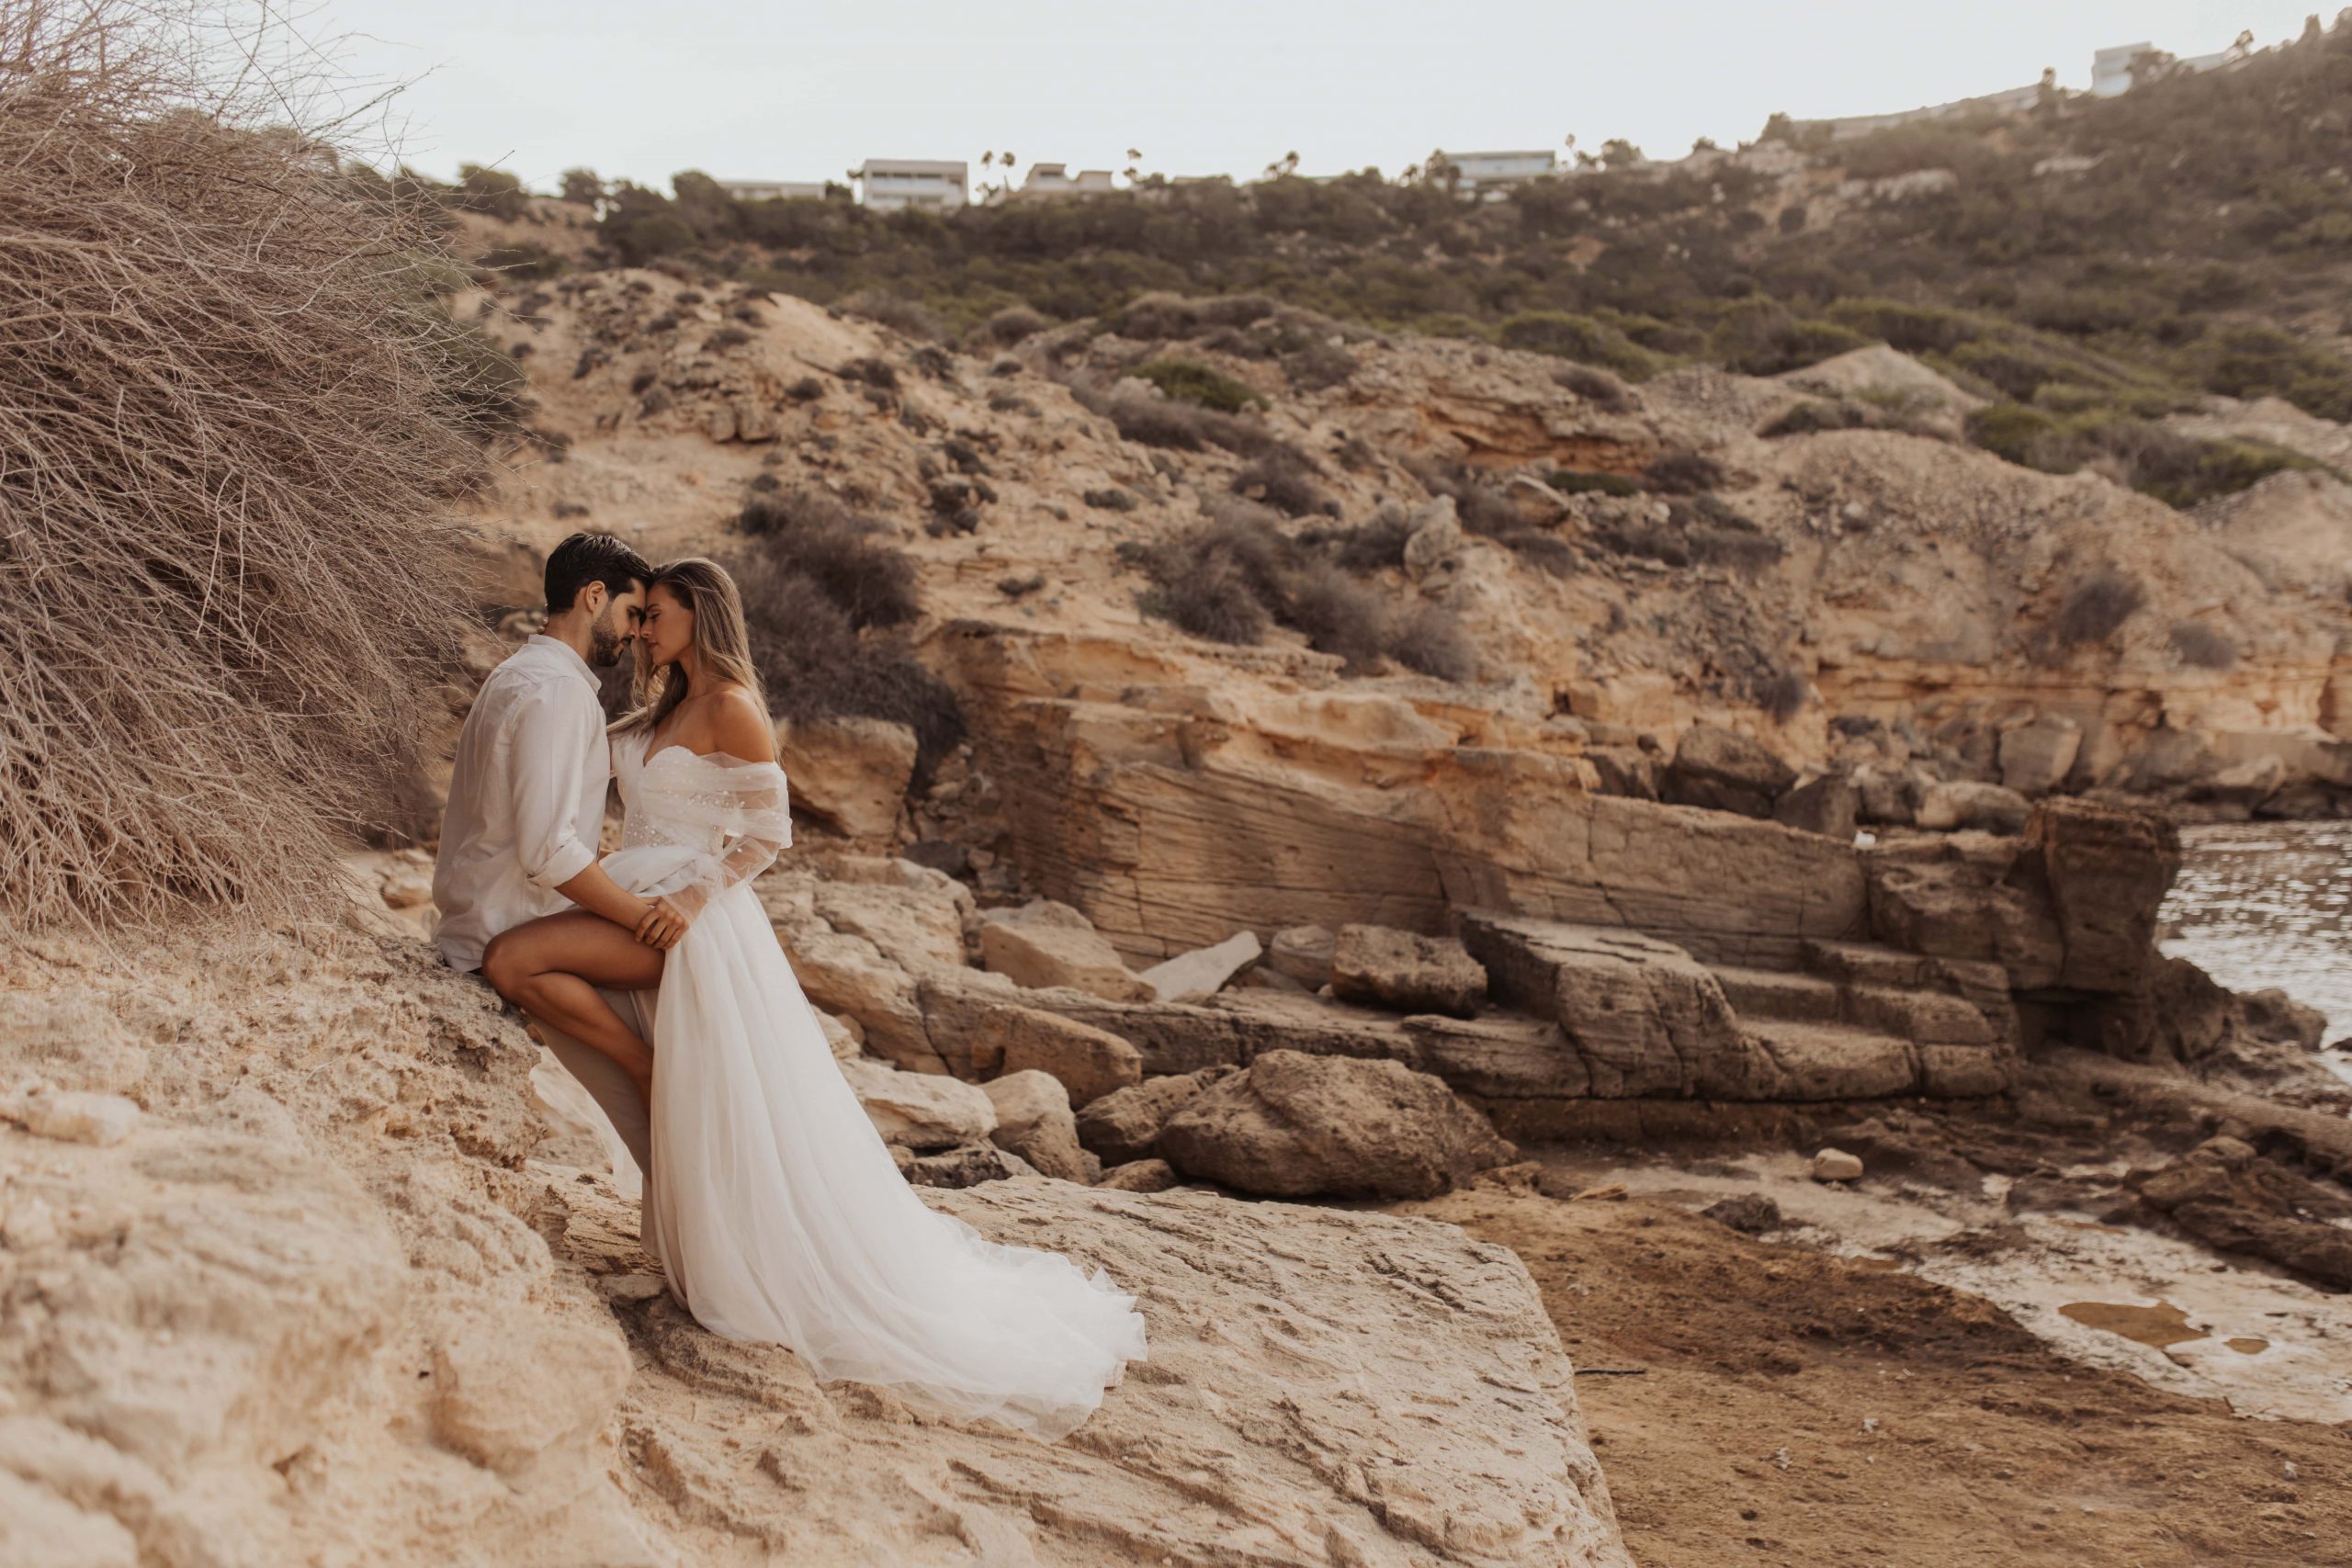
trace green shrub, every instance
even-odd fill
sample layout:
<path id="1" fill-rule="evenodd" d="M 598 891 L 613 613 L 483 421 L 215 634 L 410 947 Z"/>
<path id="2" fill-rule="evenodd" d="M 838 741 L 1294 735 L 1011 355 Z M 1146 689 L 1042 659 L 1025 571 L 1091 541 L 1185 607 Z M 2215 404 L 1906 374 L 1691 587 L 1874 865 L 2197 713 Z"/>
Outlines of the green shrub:
<path id="1" fill-rule="evenodd" d="M 1608 412 L 1627 412 L 1635 408 L 1638 400 L 1623 382 L 1606 371 L 1587 365 L 1568 364 L 1558 367 L 1554 373 L 1555 383 Z"/>
<path id="2" fill-rule="evenodd" d="M 1207 366 L 1189 361 L 1163 359 L 1147 362 L 1127 373 L 1154 386 L 1170 399 L 1224 413 L 1237 414 L 1252 406 L 1264 406 L 1265 400 L 1244 384 Z"/>
<path id="3" fill-rule="evenodd" d="M 1600 493 L 1619 496 L 1630 496 L 1643 493 L 1643 488 L 1637 480 L 1621 474 L 1604 472 L 1555 469 L 1549 473 L 1546 481 L 1551 488 L 1565 494 L 1584 493 Z"/>
<path id="4" fill-rule="evenodd" d="M 1622 332 L 1589 316 L 1556 310 L 1536 310 L 1508 316 L 1496 327 L 1495 339 L 1502 347 L 1547 355 L 1604 367 L 1637 379 L 1655 373 L 1662 366 L 1659 358 Z"/>
<path id="5" fill-rule="evenodd" d="M 938 317 L 920 301 L 898 294 L 882 291 L 862 290 L 842 298 L 837 306 L 846 313 L 889 327 L 910 337 L 928 342 L 939 340 L 944 334 Z"/>
<path id="6" fill-rule="evenodd" d="M 1644 472 L 1647 489 L 1668 494 L 1694 494 L 1717 489 L 1724 482 L 1725 475 L 1720 464 L 1705 455 L 1688 451 L 1670 451 L 1658 456 Z"/>

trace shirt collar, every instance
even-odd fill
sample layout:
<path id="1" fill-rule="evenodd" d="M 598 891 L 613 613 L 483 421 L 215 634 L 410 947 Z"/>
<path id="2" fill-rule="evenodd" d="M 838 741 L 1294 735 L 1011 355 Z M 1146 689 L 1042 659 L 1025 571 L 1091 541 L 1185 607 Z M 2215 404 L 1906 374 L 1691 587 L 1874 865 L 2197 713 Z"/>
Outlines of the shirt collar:
<path id="1" fill-rule="evenodd" d="M 569 644 L 543 634 L 532 634 L 526 640 L 526 646 L 539 646 L 552 650 L 589 684 L 601 690 L 601 683 L 587 661 Z"/>

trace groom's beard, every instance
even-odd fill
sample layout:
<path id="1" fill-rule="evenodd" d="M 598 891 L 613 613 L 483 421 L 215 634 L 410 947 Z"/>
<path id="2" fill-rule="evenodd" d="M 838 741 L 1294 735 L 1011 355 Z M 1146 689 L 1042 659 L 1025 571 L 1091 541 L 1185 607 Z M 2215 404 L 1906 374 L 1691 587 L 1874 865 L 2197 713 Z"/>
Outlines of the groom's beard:
<path id="1" fill-rule="evenodd" d="M 601 626 L 591 626 L 591 663 L 597 668 L 612 668 L 619 663 L 630 639 L 628 635 L 610 631 Z"/>

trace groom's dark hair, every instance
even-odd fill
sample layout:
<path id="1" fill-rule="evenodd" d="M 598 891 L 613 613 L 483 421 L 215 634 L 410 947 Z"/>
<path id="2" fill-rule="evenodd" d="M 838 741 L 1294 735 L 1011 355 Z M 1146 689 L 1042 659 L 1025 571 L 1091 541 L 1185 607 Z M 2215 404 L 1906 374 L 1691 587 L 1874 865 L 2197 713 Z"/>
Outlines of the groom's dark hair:
<path id="1" fill-rule="evenodd" d="M 654 572 L 650 564 L 627 544 L 610 534 L 580 532 L 564 539 L 548 556 L 543 571 L 547 608 L 550 615 L 571 610 L 581 591 L 593 582 L 602 582 L 614 596 L 650 583 Z"/>

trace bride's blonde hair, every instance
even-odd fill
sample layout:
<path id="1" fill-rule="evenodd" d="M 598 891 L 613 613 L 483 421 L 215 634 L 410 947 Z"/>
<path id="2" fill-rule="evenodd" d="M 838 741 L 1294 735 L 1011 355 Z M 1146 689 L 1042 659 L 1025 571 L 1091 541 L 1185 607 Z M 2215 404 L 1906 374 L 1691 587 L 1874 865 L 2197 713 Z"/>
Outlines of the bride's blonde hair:
<path id="1" fill-rule="evenodd" d="M 693 645 L 707 677 L 743 684 L 765 708 L 763 687 L 750 653 L 748 633 L 741 595 L 735 582 L 721 566 L 707 558 L 687 558 L 658 567 L 647 587 L 648 599 L 656 589 L 667 588 L 693 616 Z M 634 708 L 611 727 L 616 734 L 657 727 L 687 695 L 687 682 L 673 665 L 654 669 L 639 642 Z"/>

